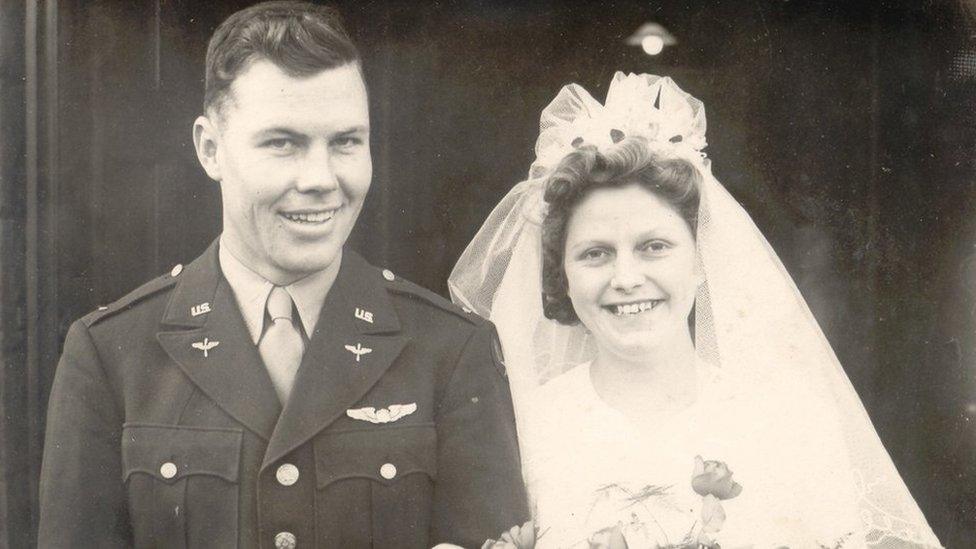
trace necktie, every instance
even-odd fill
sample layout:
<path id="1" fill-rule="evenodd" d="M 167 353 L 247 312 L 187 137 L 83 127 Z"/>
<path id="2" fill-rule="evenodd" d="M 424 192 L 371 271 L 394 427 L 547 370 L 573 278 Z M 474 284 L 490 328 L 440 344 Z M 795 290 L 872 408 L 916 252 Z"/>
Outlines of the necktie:
<path id="1" fill-rule="evenodd" d="M 267 369 L 277 394 L 283 405 L 287 402 L 296 374 L 300 365 L 304 347 L 303 338 L 292 321 L 293 305 L 291 297 L 284 288 L 275 286 L 268 297 L 266 308 L 272 322 L 266 329 L 259 343 L 259 351 Z"/>

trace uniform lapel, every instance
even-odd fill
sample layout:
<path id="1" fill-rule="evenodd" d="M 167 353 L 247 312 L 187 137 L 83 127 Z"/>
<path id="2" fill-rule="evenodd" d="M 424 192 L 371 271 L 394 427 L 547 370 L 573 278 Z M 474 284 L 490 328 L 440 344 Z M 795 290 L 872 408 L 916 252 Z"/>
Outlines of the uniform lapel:
<path id="1" fill-rule="evenodd" d="M 339 273 L 326 299 L 316 327 L 311 337 L 289 399 L 271 438 L 263 466 L 270 465 L 305 442 L 340 417 L 362 397 L 380 378 L 401 352 L 408 340 L 400 334 L 400 324 L 384 283 L 378 272 L 352 251 L 344 250 Z"/>
<path id="2" fill-rule="evenodd" d="M 170 299 L 163 321 L 167 328 L 156 335 L 163 348 L 193 382 L 222 409 L 248 428 L 267 440 L 271 438 L 281 407 L 270 380 L 256 347 L 250 337 L 232 291 L 220 273 L 217 255 L 217 245 L 215 242 L 204 254 L 186 268 Z"/>

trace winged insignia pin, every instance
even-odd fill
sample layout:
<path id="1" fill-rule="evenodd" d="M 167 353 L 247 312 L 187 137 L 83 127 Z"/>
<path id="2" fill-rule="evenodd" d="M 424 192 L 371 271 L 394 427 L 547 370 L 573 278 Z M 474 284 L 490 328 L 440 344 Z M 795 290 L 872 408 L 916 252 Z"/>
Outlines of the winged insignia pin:
<path id="1" fill-rule="evenodd" d="M 204 357 L 207 358 L 209 350 L 219 345 L 219 341 L 214 340 L 212 341 L 206 338 L 201 342 L 195 342 L 191 344 L 192 347 L 203 351 Z"/>
<path id="2" fill-rule="evenodd" d="M 410 403 L 408 404 L 393 404 L 386 408 L 377 409 L 373 407 L 367 407 L 356 409 L 348 409 L 346 414 L 351 418 L 376 424 L 380 424 L 393 422 L 413 413 L 417 410 L 417 403 Z"/>
<path id="3" fill-rule="evenodd" d="M 360 342 L 355 346 L 349 345 L 345 345 L 345 349 L 349 351 L 355 355 L 357 363 L 360 362 L 361 356 L 372 352 L 372 348 L 363 347 Z"/>

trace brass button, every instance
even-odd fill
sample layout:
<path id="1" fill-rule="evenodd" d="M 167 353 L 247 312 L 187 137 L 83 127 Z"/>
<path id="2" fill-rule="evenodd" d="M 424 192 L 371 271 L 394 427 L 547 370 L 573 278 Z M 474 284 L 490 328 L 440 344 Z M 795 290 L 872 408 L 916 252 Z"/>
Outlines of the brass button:
<path id="1" fill-rule="evenodd" d="M 388 269 L 384 269 L 382 272 L 383 277 L 387 280 L 389 281 L 393 281 L 395 280 L 395 276 L 393 272 Z"/>
<path id="2" fill-rule="evenodd" d="M 183 265 L 181 264 L 177 264 L 172 268 L 171 273 L 170 273 L 172 277 L 176 277 L 181 273 L 183 269 Z"/>
<path id="3" fill-rule="evenodd" d="M 176 465 L 172 462 L 167 462 L 162 464 L 159 470 L 161 476 L 166 479 L 171 479 L 175 477 L 178 470 Z"/>
<path id="4" fill-rule="evenodd" d="M 278 467 L 276 474 L 277 481 L 284 486 L 290 486 L 295 484 L 299 478 L 300 475 L 299 470 L 294 464 L 286 463 Z"/>
<path id="5" fill-rule="evenodd" d="M 397 469 L 395 465 L 391 463 L 386 463 L 380 467 L 380 475 L 385 479 L 389 480 L 394 479 L 397 473 Z"/>
<path id="6" fill-rule="evenodd" d="M 275 547 L 278 549 L 293 549 L 297 546 L 297 541 L 296 537 L 293 533 L 285 531 L 286 532 L 280 532 L 275 535 Z"/>

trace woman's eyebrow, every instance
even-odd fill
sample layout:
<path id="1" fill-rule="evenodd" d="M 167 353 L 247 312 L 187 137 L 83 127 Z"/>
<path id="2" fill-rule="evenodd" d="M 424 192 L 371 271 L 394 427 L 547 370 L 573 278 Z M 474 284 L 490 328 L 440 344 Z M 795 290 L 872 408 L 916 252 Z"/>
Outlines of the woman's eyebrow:
<path id="1" fill-rule="evenodd" d="M 608 247 L 613 247 L 613 245 L 608 241 L 601 240 L 597 239 L 588 239 L 583 241 L 573 242 L 569 243 L 568 248 L 571 250 L 576 250 L 580 248 L 586 248 L 595 246 Z"/>

